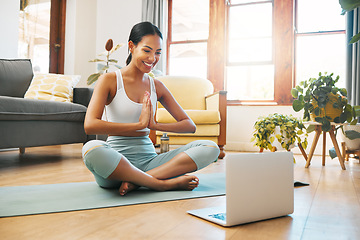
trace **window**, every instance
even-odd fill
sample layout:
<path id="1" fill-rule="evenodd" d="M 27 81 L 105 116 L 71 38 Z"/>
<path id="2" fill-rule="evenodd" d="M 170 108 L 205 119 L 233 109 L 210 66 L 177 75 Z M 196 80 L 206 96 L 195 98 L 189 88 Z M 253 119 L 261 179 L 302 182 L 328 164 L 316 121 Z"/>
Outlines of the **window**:
<path id="1" fill-rule="evenodd" d="M 18 54 L 18 58 L 30 58 L 32 62 L 34 72 L 50 73 L 64 73 L 64 54 L 65 32 L 66 0 L 45 0 L 41 1 L 35 0 L 20 0 L 19 27 Z"/>
<path id="2" fill-rule="evenodd" d="M 30 58 L 32 63 L 34 73 L 38 72 L 47 73 L 49 72 L 49 48 L 50 26 L 50 8 L 51 4 L 50 0 L 40 2 L 38 1 L 33 0 L 29 1 L 21 1 L 20 10 L 19 34 L 18 51 L 18 58 Z"/>
<path id="3" fill-rule="evenodd" d="M 335 1 L 319 0 L 315 1 L 311 0 L 297 0 L 296 13 L 297 18 L 296 25 L 296 82 L 299 82 L 317 76 L 319 72 L 326 72 L 331 73 L 333 72 L 335 76 L 339 75 L 340 79 L 338 83 L 338 87 L 345 87 L 345 50 L 346 46 L 345 31 L 345 17 L 340 15 L 341 9 L 339 3 Z M 326 6 L 326 11 L 323 10 L 325 4 Z"/>
<path id="4" fill-rule="evenodd" d="M 344 81 L 345 63 L 345 18 L 341 14 L 341 9 L 339 1 L 317 0 L 182 0 L 169 0 L 169 36 L 168 43 L 167 74 L 188 74 L 204 77 L 204 75 L 213 82 L 216 90 L 228 90 L 228 105 L 242 104 L 251 102 L 290 105 L 293 99 L 290 93 L 292 87 L 299 81 L 316 76 L 321 71 L 340 75 L 340 80 Z"/>
<path id="5" fill-rule="evenodd" d="M 226 86 L 228 93 L 228 100 L 274 100 L 274 69 L 272 39 L 272 1 L 264 1 L 238 0 L 236 1 L 230 1 L 228 5 L 228 27 L 227 50 L 226 68 L 225 72 Z"/>
<path id="6" fill-rule="evenodd" d="M 169 7 L 172 11 L 169 11 L 169 21 L 171 22 L 167 40 L 168 48 L 167 52 L 168 56 L 167 73 L 173 75 L 189 75 L 207 78 L 207 44 L 209 33 L 209 0 L 173 0 L 169 2 Z"/>

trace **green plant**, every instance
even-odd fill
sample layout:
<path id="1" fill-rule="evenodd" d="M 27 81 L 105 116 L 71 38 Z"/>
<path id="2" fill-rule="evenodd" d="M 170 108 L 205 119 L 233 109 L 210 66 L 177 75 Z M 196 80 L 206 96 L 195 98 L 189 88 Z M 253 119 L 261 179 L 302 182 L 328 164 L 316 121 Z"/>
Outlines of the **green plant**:
<path id="1" fill-rule="evenodd" d="M 291 115 L 289 116 L 275 113 L 269 115 L 266 117 L 259 117 L 259 120 L 255 122 L 254 126 L 255 130 L 252 137 L 251 141 L 255 141 L 255 146 L 259 146 L 260 150 L 267 149 L 272 150 L 275 139 L 280 143 L 283 148 L 289 151 L 291 147 L 296 141 L 305 149 L 307 146 L 307 133 L 303 124 L 302 121 L 296 118 Z M 280 133 L 276 133 L 275 128 L 277 127 L 280 129 Z M 305 136 L 304 140 L 300 139 Z"/>
<path id="2" fill-rule="evenodd" d="M 343 10 L 342 13 L 343 16 L 346 12 L 351 11 L 356 8 L 360 7 L 360 0 L 339 0 L 339 2 Z M 353 36 L 349 43 L 351 44 L 356 42 L 360 40 L 360 32 Z"/>
<path id="3" fill-rule="evenodd" d="M 328 131 L 331 129 L 331 122 L 339 123 L 343 123 L 347 122 L 351 124 L 356 124 L 357 121 L 356 116 L 356 109 L 349 104 L 347 98 L 347 92 L 345 88 L 339 88 L 335 86 L 339 79 L 338 75 L 334 80 L 333 73 L 329 74 L 328 76 L 326 72 L 323 76 L 320 72 L 318 78 L 310 78 L 309 80 L 301 81 L 296 87 L 291 90 L 292 95 L 295 99 L 292 105 L 294 110 L 297 112 L 304 109 L 304 113 L 303 120 L 308 121 L 310 120 L 310 114 L 313 114 L 315 121 L 322 124 L 322 131 Z M 339 116 L 329 116 L 330 111 L 337 111 Z"/>
<path id="4" fill-rule="evenodd" d="M 106 51 L 102 53 L 98 54 L 98 56 L 104 56 L 107 58 L 103 59 L 98 58 L 88 61 L 91 62 L 102 62 L 106 64 L 98 64 L 98 72 L 90 75 L 87 80 L 87 84 L 90 85 L 97 81 L 98 79 L 102 74 L 107 72 L 111 64 L 112 65 L 113 65 L 119 69 L 121 69 L 121 66 L 115 64 L 118 62 L 116 59 L 110 59 L 110 55 L 123 46 L 125 44 L 118 44 L 115 46 L 113 46 L 113 41 L 112 39 L 108 39 L 105 45 L 105 47 Z"/>

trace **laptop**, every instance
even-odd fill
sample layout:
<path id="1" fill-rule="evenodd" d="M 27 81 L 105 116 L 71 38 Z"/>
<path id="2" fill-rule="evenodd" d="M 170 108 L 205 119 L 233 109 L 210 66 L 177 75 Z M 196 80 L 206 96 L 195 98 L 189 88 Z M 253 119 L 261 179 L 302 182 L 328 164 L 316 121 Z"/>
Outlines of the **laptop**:
<path id="1" fill-rule="evenodd" d="M 268 153 L 242 153 L 230 154 L 225 157 L 226 165 L 226 205 L 217 207 L 199 209 L 187 211 L 190 214 L 224 226 L 231 226 L 285 216 L 294 212 L 294 197 L 293 156 L 292 152 L 270 152 Z"/>

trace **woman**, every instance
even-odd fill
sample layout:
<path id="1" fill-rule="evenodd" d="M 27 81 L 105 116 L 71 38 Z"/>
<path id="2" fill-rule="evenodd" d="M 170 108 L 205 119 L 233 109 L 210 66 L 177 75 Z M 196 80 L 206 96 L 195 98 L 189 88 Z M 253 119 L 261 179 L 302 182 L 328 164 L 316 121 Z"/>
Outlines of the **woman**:
<path id="1" fill-rule="evenodd" d="M 84 125 L 87 134 L 105 134 L 109 136 L 106 142 L 98 140 L 90 141 L 83 146 L 83 156 L 85 164 L 94 175 L 99 186 L 106 188 L 119 188 L 119 193 L 123 195 L 139 186 L 143 186 L 160 191 L 175 189 L 192 190 L 198 186 L 198 177 L 191 175 L 184 175 L 205 167 L 216 160 L 219 154 L 218 146 L 213 141 L 196 141 L 169 152 L 158 155 L 149 137 L 150 130 L 157 130 L 166 132 L 189 133 L 195 132 L 196 126 L 176 101 L 168 90 L 160 81 L 151 78 L 148 74 L 159 60 L 161 53 L 162 35 L 158 28 L 149 22 L 142 22 L 135 25 L 132 29 L 129 37 L 128 46 L 130 54 L 126 62 L 126 66 L 119 71 L 103 74 L 99 79 L 94 90 L 86 115 Z M 155 122 L 154 117 L 158 100 L 176 120 L 176 123 L 163 124 Z M 102 120 L 103 112 L 106 120 Z"/>

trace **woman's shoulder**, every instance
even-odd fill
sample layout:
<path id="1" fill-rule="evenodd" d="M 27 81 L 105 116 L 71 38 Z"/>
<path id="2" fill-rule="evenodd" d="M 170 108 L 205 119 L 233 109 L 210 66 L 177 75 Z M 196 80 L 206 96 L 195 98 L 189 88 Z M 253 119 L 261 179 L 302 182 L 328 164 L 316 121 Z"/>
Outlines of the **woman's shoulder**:
<path id="1" fill-rule="evenodd" d="M 105 73 L 100 76 L 98 80 L 98 84 L 96 85 L 107 86 L 113 86 L 115 84 L 116 86 L 116 79 L 117 81 L 116 74 L 115 72 L 108 72 L 110 73 Z"/>
<path id="2" fill-rule="evenodd" d="M 95 86 L 95 90 L 96 89 L 104 94 L 108 94 L 112 97 L 115 93 L 116 95 L 117 82 L 116 73 L 114 72 L 108 72 L 110 73 L 105 73 L 100 76 Z"/>
<path id="3" fill-rule="evenodd" d="M 156 89 L 161 88 L 166 88 L 164 84 L 159 80 L 155 78 L 153 78 L 153 79 Z"/>

